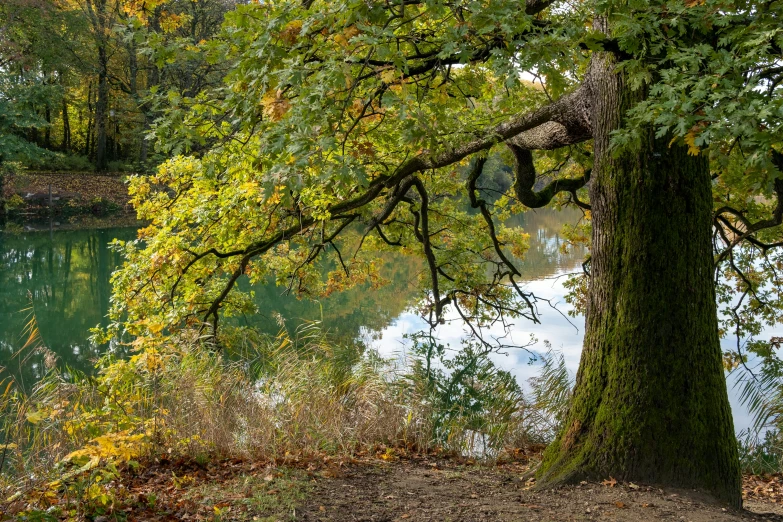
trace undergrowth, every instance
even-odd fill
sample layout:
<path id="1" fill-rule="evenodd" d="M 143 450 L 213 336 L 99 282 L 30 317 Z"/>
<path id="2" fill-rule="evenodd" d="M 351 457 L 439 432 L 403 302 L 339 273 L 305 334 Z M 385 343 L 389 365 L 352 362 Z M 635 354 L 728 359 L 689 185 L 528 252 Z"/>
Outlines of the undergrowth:
<path id="1" fill-rule="evenodd" d="M 779 432 L 775 430 L 768 430 L 761 434 L 751 429 L 740 433 L 738 437 L 738 445 L 741 469 L 746 473 L 757 475 L 780 473 L 783 468 L 783 441 Z"/>
<path id="2" fill-rule="evenodd" d="M 402 452 L 438 452 L 498 459 L 508 449 L 524 453 L 526 445 L 547 442 L 562 404 L 551 404 L 553 396 L 567 399 L 567 393 L 543 390 L 528 400 L 510 374 L 497 369 L 480 347 L 467 343 L 456 357 L 448 357 L 443 350 L 415 349 L 408 360 L 387 360 L 358 343 L 337 343 L 312 322 L 289 334 L 284 327 L 273 338 L 241 329 L 227 329 L 219 349 L 195 330 L 168 336 L 135 338 L 129 359 L 107 354 L 97 364 L 97 375 L 90 376 L 56 368 L 55 364 L 29 394 L 21 391 L 13 380 L 6 380 L 0 389 L 0 505 L 8 515 L 57 513 L 57 518 L 75 519 L 119 512 L 125 500 L 115 484 L 122 473 L 131 472 L 155 458 L 183 456 L 200 461 L 228 458 L 273 462 L 313 461 L 326 456 L 349 456 L 368 452 L 390 460 Z M 33 315 L 29 327 L 27 349 L 47 353 L 38 336 Z M 540 386 L 565 385 L 554 377 Z M 545 367 L 557 368 L 557 361 L 550 357 Z"/>

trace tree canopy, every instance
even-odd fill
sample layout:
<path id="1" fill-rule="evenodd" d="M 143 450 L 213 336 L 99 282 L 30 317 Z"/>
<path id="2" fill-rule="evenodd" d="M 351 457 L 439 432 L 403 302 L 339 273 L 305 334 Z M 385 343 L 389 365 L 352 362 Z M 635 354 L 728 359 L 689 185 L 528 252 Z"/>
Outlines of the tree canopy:
<path id="1" fill-rule="evenodd" d="M 8 0 L 0 8 L 0 91 L 7 104 L 14 100 L 17 112 L 22 111 L 36 123 L 4 125 L 0 129 L 3 139 L 23 141 L 40 149 L 36 155 L 5 147 L 5 161 L 16 160 L 33 169 L 84 170 L 88 168 L 145 171 L 163 159 L 148 156 L 149 142 L 146 138 L 150 123 L 159 115 L 157 104 L 170 92 L 180 92 L 190 97 L 222 77 L 220 64 L 204 62 L 196 45 L 207 41 L 218 31 L 224 15 L 235 4 L 228 0 L 200 0 L 195 2 L 176 0 L 138 2 L 130 0 Z"/>
<path id="2" fill-rule="evenodd" d="M 686 143 L 691 154 L 710 155 L 714 180 L 716 248 L 727 276 L 721 290 L 746 289 L 770 321 L 779 317 L 777 285 L 764 284 L 773 272 L 758 270 L 750 257 L 763 253 L 767 262 L 779 267 L 773 246 L 779 241 L 775 159 L 780 146 L 780 30 L 775 21 L 777 3 L 698 2 L 572 3 L 499 1 L 485 2 L 276 2 L 242 5 L 230 13 L 219 38 L 200 45 L 206 61 L 230 64 L 221 85 L 192 96 L 173 95 L 155 130 L 162 151 L 177 155 L 152 178 L 138 178 L 132 184 L 141 218 L 152 220 L 138 242 L 124 245 L 131 260 L 119 277 L 118 310 L 158 311 L 157 328 L 197 320 L 216 321 L 219 314 L 236 312 L 249 304 L 232 288 L 243 273 L 257 280 L 271 274 L 293 291 L 315 294 L 374 276 L 376 250 L 399 245 L 428 259 L 425 305 L 436 319 L 448 304 L 479 320 L 521 313 L 535 320 L 534 296 L 505 283 L 519 277 L 513 257 L 524 255 L 525 232 L 504 225 L 505 216 L 528 207 L 572 203 L 589 209 L 582 187 L 590 175 L 592 138 L 585 91 L 589 89 L 591 56 L 597 51 L 611 51 L 633 89 L 644 91 L 647 98 L 631 107 L 626 124 L 612 139 L 617 150 L 639 146 L 640 129 L 650 126 L 673 143 Z M 482 159 L 491 150 L 516 161 L 516 185 L 491 206 L 479 196 Z M 321 254 L 340 264 L 327 281 L 318 281 L 310 265 Z M 597 16 L 607 19 L 612 27 L 611 37 L 592 25 Z"/>

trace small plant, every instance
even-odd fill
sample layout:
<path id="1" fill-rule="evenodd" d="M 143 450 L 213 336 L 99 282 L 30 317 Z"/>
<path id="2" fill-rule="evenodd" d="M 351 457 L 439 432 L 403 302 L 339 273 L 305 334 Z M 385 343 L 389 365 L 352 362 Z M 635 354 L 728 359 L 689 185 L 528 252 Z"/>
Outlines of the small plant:
<path id="1" fill-rule="evenodd" d="M 746 473 L 757 474 L 780 473 L 783 468 L 783 439 L 780 432 L 773 430 L 766 430 L 761 437 L 753 430 L 746 430 L 738 435 L 738 445 L 741 469 Z"/>
<path id="2" fill-rule="evenodd" d="M 100 197 L 96 197 L 90 201 L 89 207 L 92 214 L 99 215 L 103 215 L 115 212 L 119 210 L 120 206 L 113 202 Z"/>
<path id="3" fill-rule="evenodd" d="M 89 172 L 94 170 L 94 166 L 88 157 L 81 155 L 56 153 L 47 151 L 47 154 L 28 160 L 27 166 L 30 170 L 45 171 L 61 171 L 84 172 Z"/>
<path id="4" fill-rule="evenodd" d="M 6 210 L 11 213 L 12 213 L 24 208 L 26 204 L 23 198 L 17 194 L 13 194 L 11 197 L 6 200 Z"/>
<path id="5" fill-rule="evenodd" d="M 411 396 L 421 395 L 426 401 L 430 418 L 428 422 L 432 431 L 432 443 L 459 453 L 493 458 L 507 445 L 524 443 L 524 421 L 527 405 L 522 391 L 511 374 L 496 367 L 488 356 L 493 350 L 475 342 L 465 341 L 461 349 L 450 352 L 447 346 L 438 343 L 428 335 L 421 334 L 412 336 L 413 365 L 406 379 L 412 389 L 407 394 Z"/>
<path id="6" fill-rule="evenodd" d="M 545 444 L 551 442 L 562 426 L 569 406 L 574 385 L 574 381 L 566 366 L 563 354 L 552 349 L 548 342 L 544 342 L 548 348 L 548 352 L 540 357 L 543 363 L 540 375 L 529 380 L 532 390 L 530 397 L 531 407 L 527 422 L 528 429 L 539 436 L 537 442 Z"/>

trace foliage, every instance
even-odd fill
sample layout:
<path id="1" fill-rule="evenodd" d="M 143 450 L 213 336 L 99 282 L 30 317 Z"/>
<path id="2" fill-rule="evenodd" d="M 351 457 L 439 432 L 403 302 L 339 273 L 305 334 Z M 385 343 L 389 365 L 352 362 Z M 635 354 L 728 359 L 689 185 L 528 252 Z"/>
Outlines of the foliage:
<path id="1" fill-rule="evenodd" d="M 56 90 L 35 81 L 21 81 L 17 80 L 4 71 L 0 71 L 0 164 L 7 161 L 33 161 L 47 157 L 49 153 L 27 138 L 29 132 L 43 128 L 46 124 L 34 110 L 34 106 L 42 100 L 56 96 Z"/>
<path id="2" fill-rule="evenodd" d="M 525 445 L 527 411 L 525 397 L 515 379 L 509 372 L 500 369 L 487 357 L 492 351 L 476 342 L 465 341 L 459 350 L 450 349 L 429 336 L 421 334 L 411 336 L 413 362 L 411 371 L 407 378 L 416 395 L 421 395 L 428 400 L 432 413 L 432 437 L 435 442 L 444 447 L 458 449 L 461 453 L 472 455 L 494 456 L 511 444 L 512 439 L 518 448 Z"/>
<path id="3" fill-rule="evenodd" d="M 53 153 L 40 158 L 27 160 L 25 163 L 30 170 L 47 171 L 89 172 L 94 170 L 94 166 L 88 157 L 77 154 L 73 154 Z"/>
<path id="4" fill-rule="evenodd" d="M 527 420 L 527 430 L 540 435 L 545 443 L 551 442 L 559 431 L 565 421 L 574 385 L 573 377 L 566 368 L 564 354 L 555 351 L 547 344 L 549 349 L 546 354 L 541 357 L 543 364 L 539 375 L 531 379 L 532 393 L 529 400 L 531 416 Z"/>
<path id="5" fill-rule="evenodd" d="M 116 163 L 141 165 L 160 162 L 160 157 L 150 156 L 145 135 L 159 111 L 156 107 L 170 88 L 193 95 L 222 76 L 219 64 L 206 64 L 193 44 L 211 39 L 234 2 L 230 0 L 208 0 L 197 2 L 174 0 L 138 2 L 134 0 L 7 0 L 0 8 L 0 65 L 3 80 L 0 84 L 0 131 L 2 150 L 9 151 L 32 167 L 59 170 L 95 169 L 101 155 L 100 170 L 105 170 L 109 161 Z M 2 102 L 8 98 L 26 98 L 24 130 L 17 123 L 11 133 L 4 127 L 7 114 Z M 75 162 L 71 156 L 90 158 L 88 164 Z M 44 151 L 63 153 L 52 156 Z"/>
<path id="6" fill-rule="evenodd" d="M 759 437 L 758 432 L 753 430 L 748 430 L 738 434 L 738 443 L 741 467 L 744 473 L 750 473 L 756 475 L 762 475 L 774 473 L 780 473 L 783 468 L 783 444 L 781 444 L 780 433 L 775 430 L 768 430 L 763 433 L 763 437 Z"/>
<path id="7" fill-rule="evenodd" d="M 747 346 L 749 351 L 759 355 L 758 362 L 751 363 L 754 367 L 749 367 L 743 355 L 736 359 L 727 358 L 726 365 L 732 367 L 738 367 L 734 371 L 739 373 L 735 386 L 740 389 L 740 399 L 742 403 L 753 417 L 753 432 L 757 435 L 770 430 L 778 433 L 783 424 L 783 362 L 777 352 L 780 348 L 781 338 L 773 337 L 771 344 L 760 340 Z"/>
<path id="8" fill-rule="evenodd" d="M 423 255 L 430 270 L 420 278 L 422 290 L 421 310 L 434 324 L 446 303 L 479 324 L 498 318 L 535 317 L 531 295 L 503 282 L 520 275 L 510 259 L 521 260 L 528 245 L 525 231 L 504 224 L 512 209 L 521 210 L 508 195 L 494 194 L 495 204 L 469 202 L 462 160 L 430 169 L 406 186 L 421 193 L 406 202 L 375 200 L 380 191 L 389 197 L 400 161 L 423 151 L 446 154 L 466 139 L 545 100 L 548 93 L 513 74 L 536 56 L 537 63 L 551 61 L 549 88 L 557 95 L 570 83 L 554 64 L 572 65 L 581 58 L 565 45 L 569 31 L 582 31 L 564 23 L 580 13 L 550 14 L 558 22 L 552 31 L 540 31 L 536 17 L 520 11 L 516 2 L 493 2 L 492 9 L 438 2 L 396 8 L 350 1 L 339 3 L 244 4 L 228 15 L 221 37 L 200 46 L 207 59 L 232 64 L 223 84 L 195 96 L 169 95 L 167 113 L 153 126 L 162 151 L 181 155 L 161 166 L 154 178 L 132 178 L 131 189 L 139 217 L 151 222 L 136 241 L 116 245 L 130 260 L 116 276 L 112 332 L 172 328 L 208 321 L 214 330 L 221 318 L 254 311 L 249 297 L 238 290 L 237 281 L 271 278 L 301 297 L 321 296 L 360 283 L 378 284 L 379 253 L 396 244 Z M 580 176 L 582 168 L 565 158 L 561 173 Z M 522 33 L 534 42 L 521 53 L 513 46 Z M 322 279 L 319 266 L 337 267 Z M 476 48 L 483 49 L 481 59 L 471 59 Z M 465 68 L 440 67 L 465 61 Z M 427 236 L 423 251 L 417 245 Z"/>

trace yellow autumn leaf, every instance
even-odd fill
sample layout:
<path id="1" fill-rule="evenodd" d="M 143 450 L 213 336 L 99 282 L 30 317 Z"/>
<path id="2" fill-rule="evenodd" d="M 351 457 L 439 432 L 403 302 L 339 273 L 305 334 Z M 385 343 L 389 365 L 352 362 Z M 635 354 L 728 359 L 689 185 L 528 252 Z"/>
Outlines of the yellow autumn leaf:
<path id="1" fill-rule="evenodd" d="M 27 413 L 26 416 L 27 421 L 32 424 L 36 424 L 44 420 L 47 416 L 45 412 L 40 410 Z"/>
<path id="2" fill-rule="evenodd" d="M 353 25 L 343 30 L 342 34 L 338 34 L 334 36 L 334 41 L 343 47 L 347 47 L 350 39 L 359 34 L 359 30 Z"/>
<path id="3" fill-rule="evenodd" d="M 701 152 L 699 147 L 695 143 L 696 135 L 693 131 L 689 131 L 684 137 L 684 141 L 688 146 L 688 154 L 694 156 L 698 156 Z"/>
<path id="4" fill-rule="evenodd" d="M 161 332 L 164 328 L 166 326 L 162 323 L 150 323 L 148 327 L 151 332 L 156 334 Z"/>
<path id="5" fill-rule="evenodd" d="M 270 90 L 262 97 L 263 111 L 264 115 L 274 122 L 280 121 L 290 107 L 290 103 L 283 96 L 282 90 Z"/>
<path id="6" fill-rule="evenodd" d="M 179 28 L 182 24 L 183 20 L 183 16 L 175 13 L 163 12 L 160 16 L 159 22 L 161 27 L 165 33 L 170 33 L 174 31 Z"/>
<path id="7" fill-rule="evenodd" d="M 393 69 L 386 69 L 381 72 L 380 76 L 382 81 L 385 83 L 389 84 L 394 82 L 396 77 L 396 71 Z"/>
<path id="8" fill-rule="evenodd" d="M 302 26 L 302 20 L 293 20 L 287 24 L 279 34 L 279 36 L 286 44 L 292 45 L 296 43 L 301 32 Z"/>

